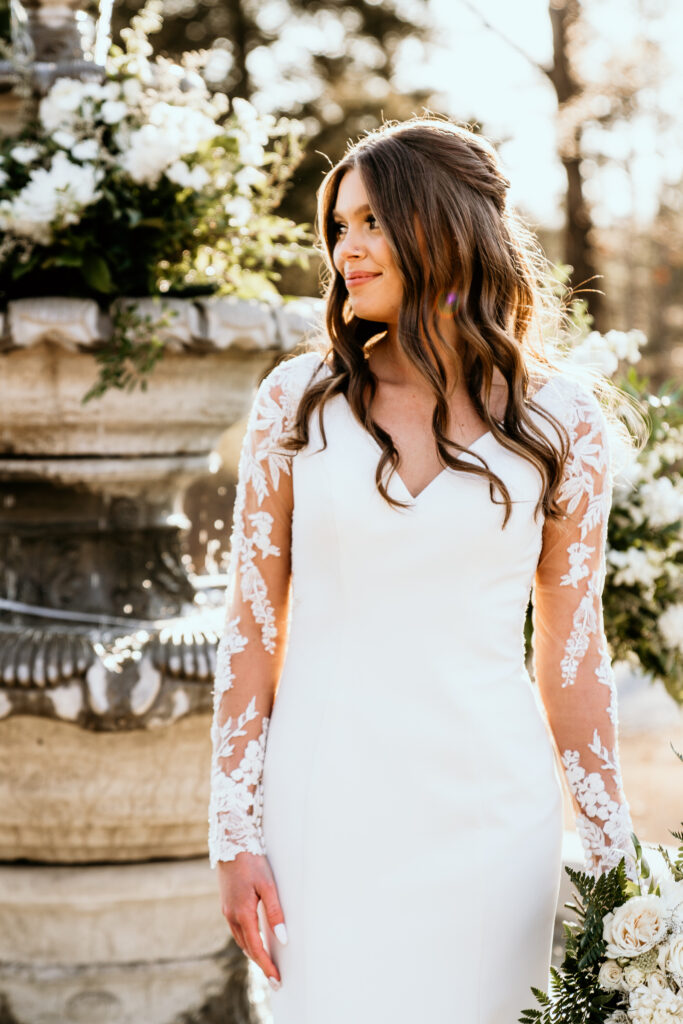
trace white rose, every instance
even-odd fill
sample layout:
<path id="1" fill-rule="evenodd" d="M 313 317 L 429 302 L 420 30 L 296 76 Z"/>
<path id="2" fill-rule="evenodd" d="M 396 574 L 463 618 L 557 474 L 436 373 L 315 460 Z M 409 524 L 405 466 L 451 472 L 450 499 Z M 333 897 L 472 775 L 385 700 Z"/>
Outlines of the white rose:
<path id="1" fill-rule="evenodd" d="M 85 139 L 75 144 L 71 150 L 71 155 L 79 160 L 88 161 L 92 161 L 96 159 L 100 151 L 98 142 L 94 139 Z"/>
<path id="2" fill-rule="evenodd" d="M 608 991 L 623 991 L 623 973 L 618 963 L 614 960 L 608 959 L 601 966 L 598 977 L 598 983 L 600 987 Z"/>
<path id="3" fill-rule="evenodd" d="M 640 968 L 633 965 L 629 965 L 624 968 L 623 973 L 624 989 L 630 991 L 644 983 L 646 979 L 645 974 Z"/>
<path id="4" fill-rule="evenodd" d="M 662 944 L 659 951 L 658 960 L 659 967 L 664 971 L 671 973 L 683 984 L 683 932 L 671 937 L 668 942 Z"/>
<path id="5" fill-rule="evenodd" d="M 654 970 L 647 975 L 647 983 L 648 987 L 654 994 L 662 994 L 670 990 L 665 976 L 663 972 L 659 970 Z"/>
<path id="6" fill-rule="evenodd" d="M 624 1010 L 616 1010 L 606 1019 L 605 1024 L 631 1024 L 628 1016 Z"/>
<path id="7" fill-rule="evenodd" d="M 34 145 L 17 145 L 10 150 L 10 155 L 16 162 L 26 164 L 31 163 L 40 157 L 40 149 Z"/>
<path id="8" fill-rule="evenodd" d="M 603 937 L 607 944 L 606 953 L 608 957 L 634 956 L 647 951 L 655 946 L 665 937 L 667 928 L 664 913 L 665 908 L 660 897 L 653 894 L 632 897 L 614 911 L 607 914 L 603 920 Z"/>

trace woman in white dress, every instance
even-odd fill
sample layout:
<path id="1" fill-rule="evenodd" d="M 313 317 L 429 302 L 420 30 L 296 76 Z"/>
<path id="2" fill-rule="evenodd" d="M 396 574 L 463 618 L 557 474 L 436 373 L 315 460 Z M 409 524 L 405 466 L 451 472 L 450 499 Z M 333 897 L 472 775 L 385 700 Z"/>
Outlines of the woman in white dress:
<path id="1" fill-rule="evenodd" d="M 226 625 L 219 646 L 215 685 L 209 843 L 212 866 L 217 867 L 222 910 L 236 941 L 270 978 L 275 1024 L 512 1024 L 532 1001 L 530 985 L 546 988 L 561 871 L 562 803 L 559 771 L 566 772 L 588 869 L 596 875 L 626 858 L 627 872 L 635 878 L 630 817 L 619 770 L 616 694 L 602 620 L 605 538 L 611 493 L 608 421 L 592 391 L 544 359 L 539 338 L 539 253 L 505 199 L 509 183 L 488 140 L 448 121 L 424 118 L 384 127 L 362 139 L 326 177 L 320 189 L 319 225 L 330 269 L 326 343 L 282 362 L 266 376 L 256 395 L 243 444 L 233 522 Z M 526 671 L 523 626 L 533 590 L 536 689 Z"/>

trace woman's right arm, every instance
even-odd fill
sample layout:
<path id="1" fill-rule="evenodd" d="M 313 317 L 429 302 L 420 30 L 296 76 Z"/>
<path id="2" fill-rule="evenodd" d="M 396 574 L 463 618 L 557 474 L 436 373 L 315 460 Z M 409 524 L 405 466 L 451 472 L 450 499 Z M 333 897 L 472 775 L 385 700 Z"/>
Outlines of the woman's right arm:
<path id="1" fill-rule="evenodd" d="M 281 976 L 263 946 L 258 928 L 257 907 L 261 899 L 269 925 L 283 938 L 284 919 L 263 841 L 261 779 L 269 721 L 285 654 L 291 578 L 291 524 L 293 504 L 291 456 L 278 451 L 277 441 L 287 428 L 293 411 L 287 384 L 287 363 L 274 368 L 260 386 L 250 414 L 241 450 L 232 528 L 225 625 L 218 647 L 213 701 L 211 791 L 209 809 L 209 850 L 211 867 L 217 867 L 222 911 L 238 944 L 277 984 Z"/>

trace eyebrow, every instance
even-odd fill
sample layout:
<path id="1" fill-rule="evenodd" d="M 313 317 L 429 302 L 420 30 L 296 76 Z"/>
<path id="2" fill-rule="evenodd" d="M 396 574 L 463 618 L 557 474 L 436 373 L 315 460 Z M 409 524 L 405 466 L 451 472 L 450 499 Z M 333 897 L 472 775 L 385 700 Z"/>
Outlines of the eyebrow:
<path id="1" fill-rule="evenodd" d="M 371 211 L 371 207 L 367 204 L 363 204 L 357 208 L 353 211 L 352 215 L 358 215 L 362 213 L 367 211 Z M 332 211 L 332 218 L 342 218 L 342 214 L 336 209 Z"/>

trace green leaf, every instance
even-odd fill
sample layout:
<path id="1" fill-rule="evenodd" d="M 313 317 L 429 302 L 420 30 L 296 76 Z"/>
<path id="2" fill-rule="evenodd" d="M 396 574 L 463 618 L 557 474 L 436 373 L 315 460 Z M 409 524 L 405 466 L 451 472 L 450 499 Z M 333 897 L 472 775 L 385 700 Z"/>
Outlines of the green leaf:
<path id="1" fill-rule="evenodd" d="M 114 290 L 111 276 L 108 265 L 102 257 L 98 256 L 86 257 L 82 265 L 82 274 L 88 285 L 96 291 L 103 293 L 110 293 Z"/>

